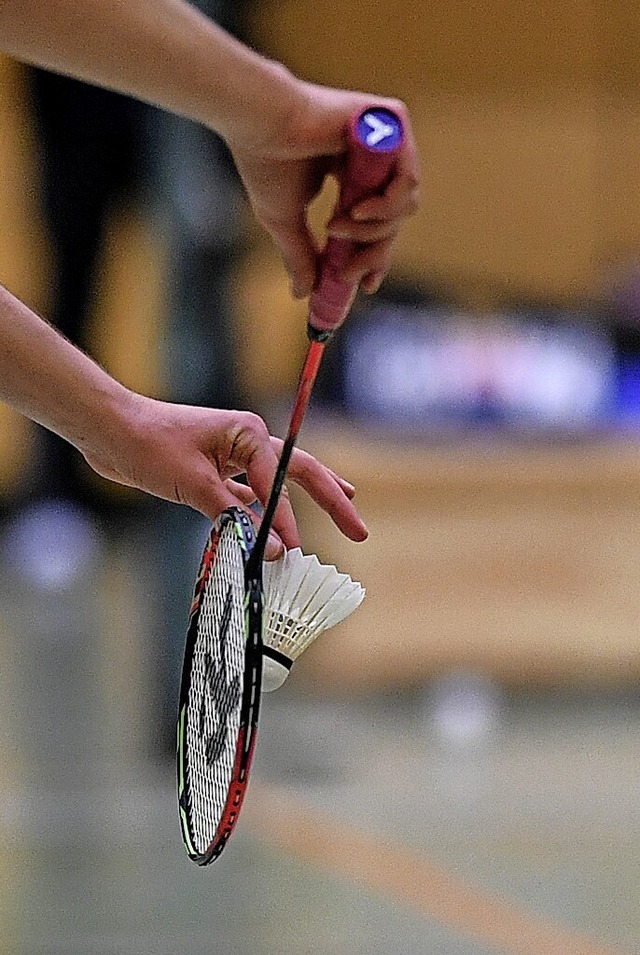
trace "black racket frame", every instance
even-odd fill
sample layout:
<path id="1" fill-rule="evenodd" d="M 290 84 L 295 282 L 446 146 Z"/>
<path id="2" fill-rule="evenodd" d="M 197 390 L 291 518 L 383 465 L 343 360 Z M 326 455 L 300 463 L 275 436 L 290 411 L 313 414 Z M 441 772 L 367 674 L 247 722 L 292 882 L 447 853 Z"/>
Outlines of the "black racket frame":
<path id="1" fill-rule="evenodd" d="M 248 562 L 256 548 L 256 534 L 251 520 L 243 510 L 237 507 L 231 507 L 222 512 L 215 524 L 204 555 L 196 586 L 187 635 L 180 691 L 177 737 L 177 774 L 179 811 L 183 841 L 190 859 L 202 867 L 210 864 L 221 854 L 235 827 L 246 792 L 256 742 L 260 708 L 263 652 L 262 630 L 263 610 L 262 560 Z M 245 594 L 244 621 L 246 641 L 238 740 L 232 777 L 224 809 L 214 839 L 204 852 L 197 850 L 194 844 L 186 767 L 187 760 L 188 702 L 191 683 L 190 676 L 197 637 L 198 623 L 202 600 L 211 568 L 207 563 L 213 537 L 219 537 L 229 523 L 234 524 L 241 541 L 245 574 Z"/>

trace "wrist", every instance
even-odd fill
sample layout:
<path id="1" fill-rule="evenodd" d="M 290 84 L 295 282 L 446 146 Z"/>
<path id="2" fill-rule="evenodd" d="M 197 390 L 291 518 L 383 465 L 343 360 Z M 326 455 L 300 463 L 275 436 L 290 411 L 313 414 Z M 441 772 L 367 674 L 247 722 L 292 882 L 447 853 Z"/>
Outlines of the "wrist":
<path id="1" fill-rule="evenodd" d="M 76 399 L 72 404 L 65 402 L 48 421 L 41 422 L 56 431 L 84 454 L 105 453 L 108 449 L 114 450 L 123 443 L 123 436 L 133 435 L 138 414 L 136 400 L 138 396 L 97 366 L 84 369 L 82 381 L 77 390 Z"/>
<path id="2" fill-rule="evenodd" d="M 69 345 L 60 351 L 56 374 L 51 382 L 52 387 L 57 381 L 60 385 L 60 398 L 49 397 L 40 415 L 38 411 L 30 416 L 57 433 L 74 446 L 85 456 L 89 454 L 116 458 L 124 444 L 135 439 L 136 424 L 140 416 L 137 404 L 144 399 L 109 374 L 88 356 Z"/>
<path id="3" fill-rule="evenodd" d="M 265 155 L 279 152 L 281 148 L 289 145 L 295 133 L 297 117 L 301 114 L 306 103 L 303 83 L 281 64 L 248 50 L 241 55 L 247 59 L 241 72 L 233 74 L 234 81 L 226 89 L 222 108 L 219 99 L 216 105 L 216 115 L 202 117 L 205 123 L 216 130 L 226 140 L 230 147 Z"/>

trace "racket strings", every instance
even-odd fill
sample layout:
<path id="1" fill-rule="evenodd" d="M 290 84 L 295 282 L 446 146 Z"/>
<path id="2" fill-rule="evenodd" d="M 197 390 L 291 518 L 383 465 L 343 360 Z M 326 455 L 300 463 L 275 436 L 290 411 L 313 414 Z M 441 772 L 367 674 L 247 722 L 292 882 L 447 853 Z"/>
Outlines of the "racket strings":
<path id="1" fill-rule="evenodd" d="M 203 587 L 195 625 L 196 631 L 187 708 L 186 782 L 193 839 L 197 850 L 204 852 L 213 842 L 224 811 L 234 767 L 239 731 L 245 644 L 244 613 L 244 561 L 239 541 L 233 525 L 227 525 L 222 530 L 208 578 Z"/>

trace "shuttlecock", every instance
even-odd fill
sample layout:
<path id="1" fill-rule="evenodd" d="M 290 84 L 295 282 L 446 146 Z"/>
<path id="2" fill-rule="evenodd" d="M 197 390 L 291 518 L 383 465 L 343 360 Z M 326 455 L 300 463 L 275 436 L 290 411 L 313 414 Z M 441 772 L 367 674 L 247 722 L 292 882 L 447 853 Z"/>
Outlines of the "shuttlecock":
<path id="1" fill-rule="evenodd" d="M 315 555 L 304 555 L 299 547 L 288 551 L 278 560 L 263 564 L 263 582 L 265 595 L 264 626 L 263 640 L 264 644 L 262 686 L 263 691 L 271 691 L 280 687 L 288 675 L 293 663 L 320 634 L 343 620 L 353 612 L 363 600 L 365 591 L 361 584 L 352 580 L 349 575 L 338 572 L 335 566 L 321 564 Z"/>

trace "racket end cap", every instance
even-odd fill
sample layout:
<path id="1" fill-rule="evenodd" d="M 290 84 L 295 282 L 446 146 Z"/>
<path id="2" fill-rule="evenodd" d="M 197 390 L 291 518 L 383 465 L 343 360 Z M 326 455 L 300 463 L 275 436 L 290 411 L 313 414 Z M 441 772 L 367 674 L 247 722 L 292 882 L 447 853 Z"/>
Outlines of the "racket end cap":
<path id="1" fill-rule="evenodd" d="M 353 122 L 352 132 L 355 139 L 360 145 L 371 152 L 378 153 L 391 153 L 398 149 L 402 144 L 404 137 L 404 132 L 401 119 L 396 113 L 384 107 L 370 107 L 356 116 Z"/>

